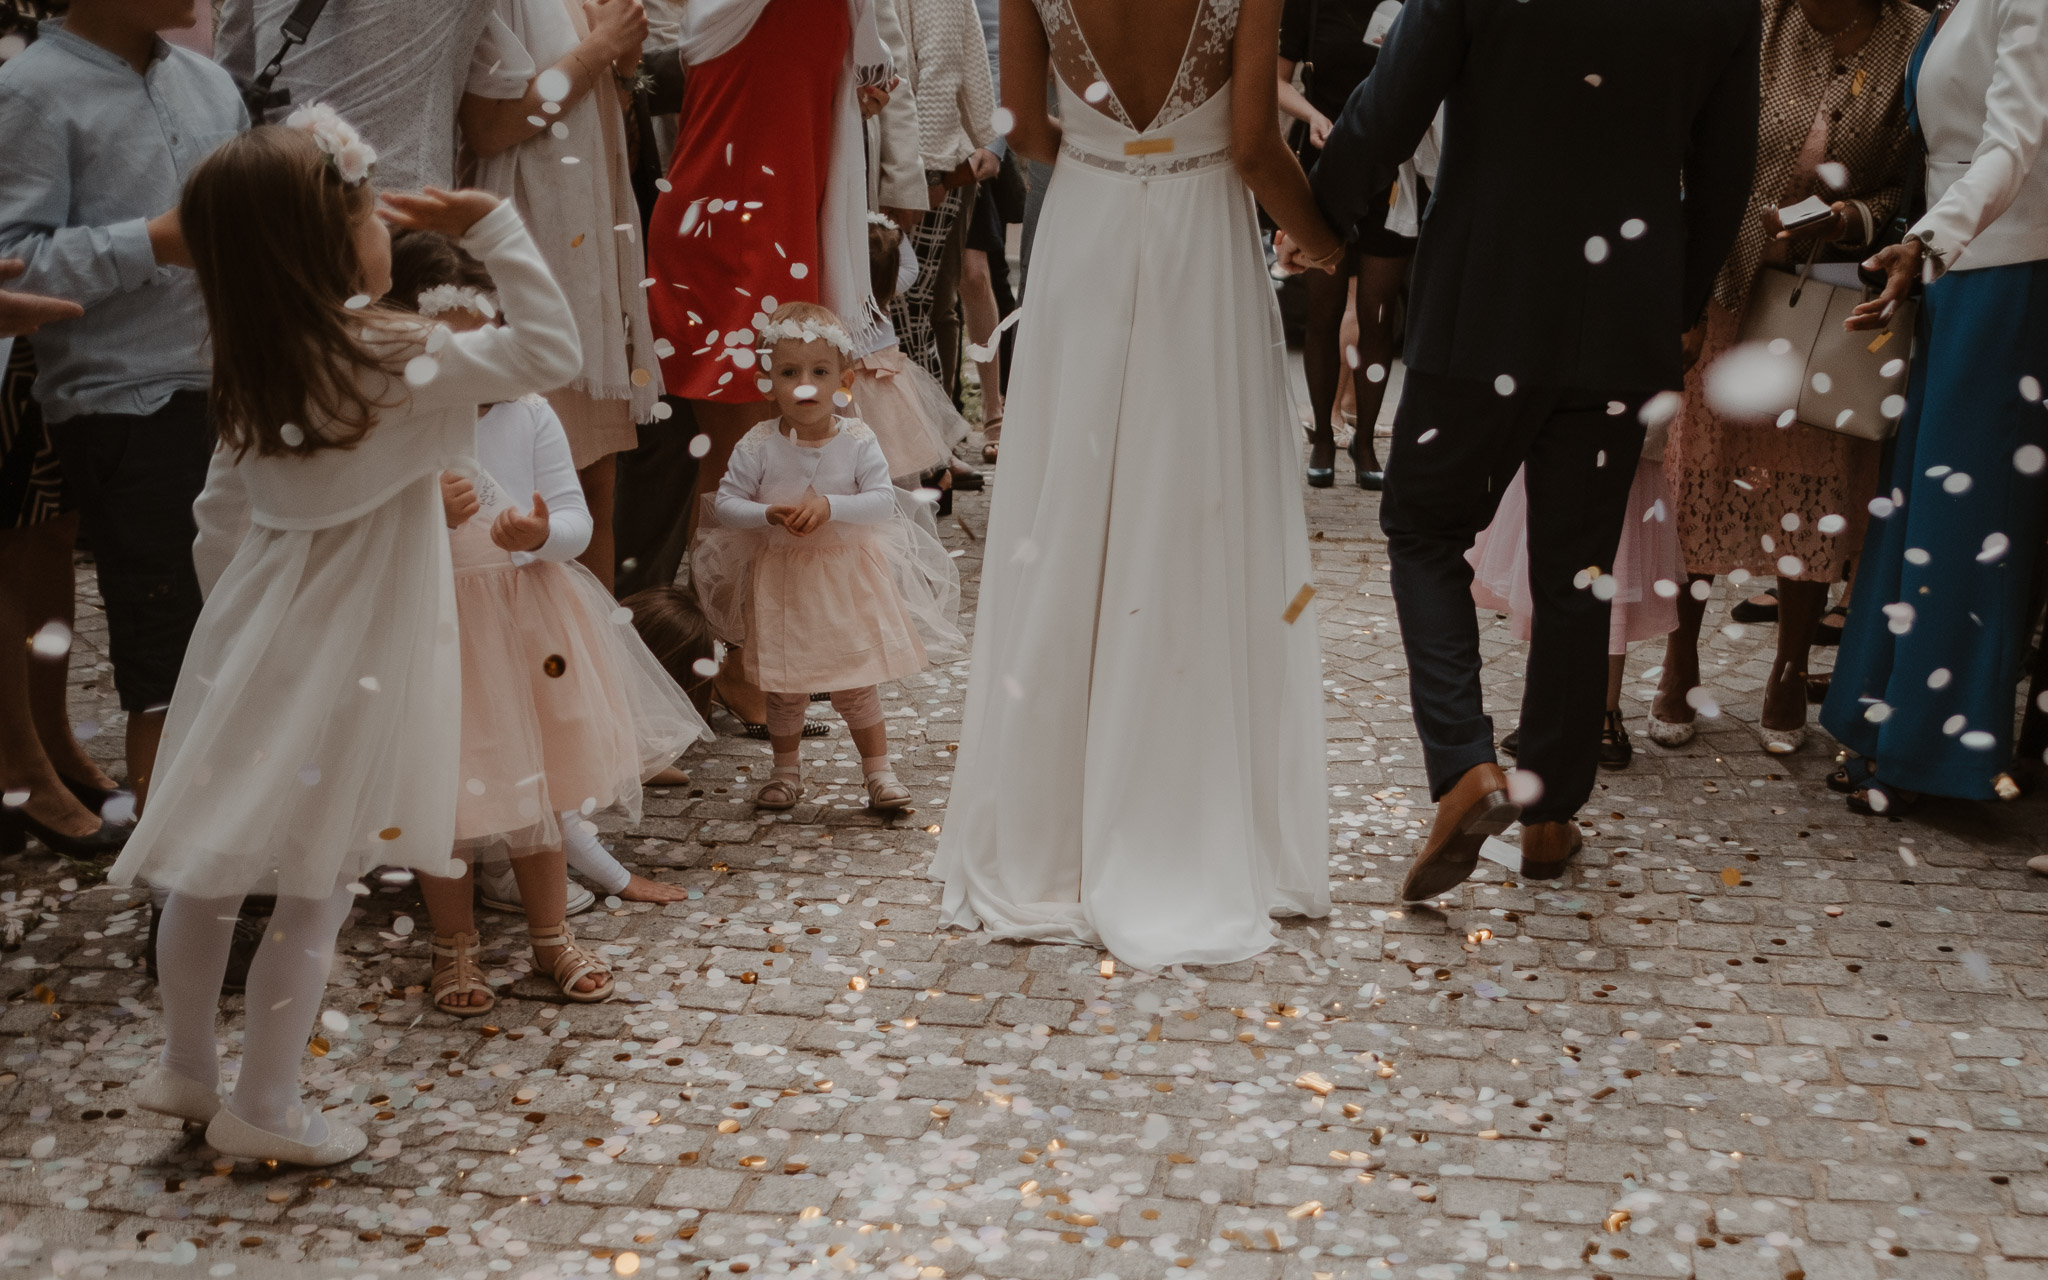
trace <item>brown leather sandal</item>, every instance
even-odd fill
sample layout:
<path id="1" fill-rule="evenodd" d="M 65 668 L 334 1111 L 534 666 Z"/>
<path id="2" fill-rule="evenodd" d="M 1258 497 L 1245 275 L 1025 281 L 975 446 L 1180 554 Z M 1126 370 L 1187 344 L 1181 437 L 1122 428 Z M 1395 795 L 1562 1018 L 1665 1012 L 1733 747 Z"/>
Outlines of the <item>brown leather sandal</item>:
<path id="1" fill-rule="evenodd" d="M 496 1005 L 495 993 L 486 981 L 476 957 L 480 949 L 479 933 L 473 931 L 449 935 L 433 935 L 432 952 L 434 958 L 448 962 L 434 971 L 430 981 L 430 997 L 439 1011 L 458 1017 L 474 1017 L 490 1012 Z M 488 997 L 486 1003 L 453 1005 L 445 1002 L 452 996 L 482 994 Z"/>
<path id="2" fill-rule="evenodd" d="M 616 984 L 610 971 L 603 963 L 578 947 L 567 926 L 563 923 L 549 928 L 528 928 L 530 942 L 537 951 L 543 948 L 561 948 L 551 967 L 551 977 L 567 1000 L 580 1003 L 598 1003 L 608 999 L 616 992 Z M 575 985 L 587 976 L 602 976 L 602 983 L 592 991 L 579 991 Z"/>

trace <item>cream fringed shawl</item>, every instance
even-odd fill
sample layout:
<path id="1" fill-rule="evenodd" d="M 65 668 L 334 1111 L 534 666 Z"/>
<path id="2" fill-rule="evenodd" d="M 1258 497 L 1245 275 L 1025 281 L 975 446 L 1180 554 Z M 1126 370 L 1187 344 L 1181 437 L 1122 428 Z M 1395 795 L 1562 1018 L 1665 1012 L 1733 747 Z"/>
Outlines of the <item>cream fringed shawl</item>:
<path id="1" fill-rule="evenodd" d="M 624 123 L 608 74 L 575 104 L 549 117 L 550 127 L 501 153 L 477 160 L 476 184 L 515 202 L 555 277 L 570 300 L 584 354 L 581 372 L 568 386 L 598 400 L 630 400 L 634 422 L 652 422 L 661 384 L 644 289 L 645 255 L 640 241 L 638 209 L 631 186 Z M 467 92 L 497 99 L 521 98 L 534 78 L 575 49 L 588 32 L 586 21 L 574 0 L 499 0 L 474 54 Z"/>

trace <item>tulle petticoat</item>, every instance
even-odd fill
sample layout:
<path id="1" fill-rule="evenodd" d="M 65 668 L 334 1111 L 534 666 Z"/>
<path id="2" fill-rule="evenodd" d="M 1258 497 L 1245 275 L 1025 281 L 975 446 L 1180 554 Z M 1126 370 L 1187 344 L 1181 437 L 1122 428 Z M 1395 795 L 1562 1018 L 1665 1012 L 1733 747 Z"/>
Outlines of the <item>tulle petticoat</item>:
<path id="1" fill-rule="evenodd" d="M 641 642 L 628 615 L 581 564 L 535 560 L 520 567 L 489 539 L 489 520 L 481 513 L 451 534 L 462 663 L 461 764 L 454 836 L 460 845 L 503 841 L 515 853 L 559 846 L 558 812 L 617 810 L 636 822 L 640 816 L 642 782 L 710 732 L 683 692 Z"/>
<path id="2" fill-rule="evenodd" d="M 1662 462 L 1646 459 L 1639 463 L 1632 485 L 1612 573 L 1617 588 L 1611 603 L 1609 654 L 1624 654 L 1632 643 L 1665 635 L 1679 625 L 1676 589 L 1684 589 L 1687 580 Z M 1494 519 L 1465 554 L 1474 571 L 1472 594 L 1479 607 L 1510 614 L 1513 634 L 1526 642 L 1532 633 L 1534 607 L 1528 579 L 1527 500 L 1523 473 L 1519 470 L 1503 495 Z M 1668 596 L 1656 591 L 1659 580 L 1670 583 Z"/>
<path id="3" fill-rule="evenodd" d="M 969 428 L 937 381 L 919 364 L 906 358 L 899 347 L 891 346 L 859 360 L 851 413 L 871 427 L 888 463 L 891 476 L 902 483 L 951 461 L 951 447 L 966 438 Z"/>
<path id="4" fill-rule="evenodd" d="M 964 654 L 965 642 L 956 625 L 960 594 L 957 569 L 934 534 L 928 508 L 912 495 L 897 489 L 898 515 L 878 524 L 830 523 L 800 539 L 780 528 L 736 529 L 717 526 L 714 507 L 706 500 L 692 564 L 693 585 L 714 632 L 728 644 L 742 646 L 743 672 L 767 692 L 808 693 L 860 688 L 905 677 L 925 668 L 929 659 L 950 660 Z"/>
<path id="5" fill-rule="evenodd" d="M 438 479 L 430 473 L 355 521 L 320 530 L 251 529 L 206 602 L 181 668 L 145 813 L 108 878 L 212 898 L 260 892 L 319 899 L 380 864 L 448 875 L 458 784 L 461 679 L 457 623 Z"/>

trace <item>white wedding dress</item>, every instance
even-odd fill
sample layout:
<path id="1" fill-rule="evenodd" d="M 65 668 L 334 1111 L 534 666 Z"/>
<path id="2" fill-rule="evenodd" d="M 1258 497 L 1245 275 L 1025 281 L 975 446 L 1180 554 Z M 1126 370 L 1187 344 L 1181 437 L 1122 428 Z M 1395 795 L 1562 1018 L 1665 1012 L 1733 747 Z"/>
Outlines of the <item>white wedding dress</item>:
<path id="1" fill-rule="evenodd" d="M 943 921 L 1004 937 L 1101 945 L 1138 968 L 1238 962 L 1273 945 L 1272 915 L 1327 915 L 1329 904 L 1320 649 L 1312 605 L 1290 623 L 1283 616 L 1312 573 L 1301 498 L 1299 434 L 1286 385 L 1284 344 L 1251 196 L 1230 162 L 1230 67 L 1238 0 L 1202 0 L 1171 94 L 1149 127 L 1135 128 L 1100 72 L 1067 0 L 1034 0 L 1051 44 L 1065 138 L 1040 222 L 1010 385 L 1001 472 L 988 531 L 960 761 L 933 871 L 945 883 Z"/>

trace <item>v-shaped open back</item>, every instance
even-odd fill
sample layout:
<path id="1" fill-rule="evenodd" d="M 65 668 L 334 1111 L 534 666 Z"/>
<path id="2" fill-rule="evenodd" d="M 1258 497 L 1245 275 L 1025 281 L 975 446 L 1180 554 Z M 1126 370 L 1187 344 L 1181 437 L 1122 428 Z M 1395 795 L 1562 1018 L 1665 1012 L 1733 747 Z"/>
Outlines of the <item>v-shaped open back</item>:
<path id="1" fill-rule="evenodd" d="M 1047 35 L 1054 69 L 1074 95 L 1105 116 L 1137 133 L 1153 133 L 1201 106 L 1228 83 L 1240 0 L 1199 0 L 1170 90 L 1150 121 L 1142 126 L 1131 117 L 1113 83 L 1098 61 L 1073 9 L 1073 0 L 1033 0 Z M 1142 0 L 1123 0 L 1134 5 Z"/>

